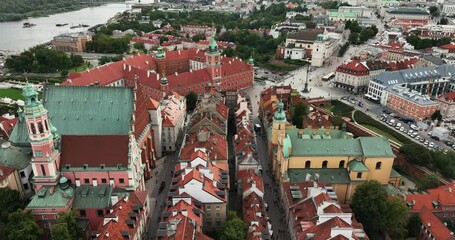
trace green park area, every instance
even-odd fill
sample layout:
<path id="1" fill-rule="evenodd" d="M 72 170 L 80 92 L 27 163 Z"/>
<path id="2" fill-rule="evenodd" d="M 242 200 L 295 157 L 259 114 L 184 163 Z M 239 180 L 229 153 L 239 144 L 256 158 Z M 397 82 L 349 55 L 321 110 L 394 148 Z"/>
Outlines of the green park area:
<path id="1" fill-rule="evenodd" d="M 364 127 L 367 128 L 372 131 L 380 135 L 387 137 L 388 139 L 393 141 L 401 145 L 403 145 L 403 143 L 389 133 L 378 128 L 367 124 L 360 124 Z"/>
<path id="2" fill-rule="evenodd" d="M 0 97 L 5 97 L 10 98 L 14 100 L 18 100 L 19 99 L 23 100 L 24 99 L 22 95 L 22 90 L 14 88 L 10 88 L 8 89 L 0 89 Z"/>

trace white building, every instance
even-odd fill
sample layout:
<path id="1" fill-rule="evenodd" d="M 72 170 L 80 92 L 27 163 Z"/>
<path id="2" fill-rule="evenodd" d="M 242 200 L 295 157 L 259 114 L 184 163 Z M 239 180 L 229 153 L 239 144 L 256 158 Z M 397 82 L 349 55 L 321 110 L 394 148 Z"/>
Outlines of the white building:
<path id="1" fill-rule="evenodd" d="M 455 79 L 455 67 L 451 65 L 441 65 L 439 66 L 432 66 L 408 69 L 398 71 L 384 72 L 372 78 L 369 84 L 368 91 L 368 96 L 374 99 L 382 100 L 385 89 L 390 86 L 400 86 L 408 88 L 409 90 L 413 90 L 423 95 L 438 96 L 445 92 L 449 87 L 451 81 Z"/>
<path id="2" fill-rule="evenodd" d="M 163 152 L 169 151 L 171 152 L 176 150 L 176 144 L 179 136 L 183 134 L 183 129 L 185 121 L 186 115 L 186 101 L 185 97 L 181 96 L 174 92 L 171 92 L 163 98 L 160 103 L 161 107 L 162 131 L 161 143 Z"/>
<path id="3" fill-rule="evenodd" d="M 444 1 L 443 7 L 441 11 L 442 13 L 447 15 L 451 15 L 455 14 L 455 1 L 446 1 L 445 3 Z"/>
<path id="4" fill-rule="evenodd" d="M 327 34 L 325 37 L 323 34 L 319 34 L 317 37 L 316 41 L 314 42 L 312 54 L 311 63 L 312 66 L 321 67 L 325 62 L 327 60 L 335 53 L 337 52 L 340 46 L 341 42 L 341 36 L 339 35 L 335 38 L 330 38 Z"/>
<path id="5" fill-rule="evenodd" d="M 385 16 L 384 20 L 388 22 L 392 19 L 413 20 L 430 20 L 431 16 L 428 9 L 424 8 L 420 8 L 414 7 L 416 8 L 392 8 L 387 10 Z"/>
<path id="6" fill-rule="evenodd" d="M 161 145 L 162 141 L 162 126 L 161 109 L 161 105 L 155 100 L 151 98 L 149 98 L 147 104 L 148 105 L 148 109 L 151 119 L 151 128 L 153 132 L 153 141 L 155 149 L 155 153 L 157 158 L 161 158 L 162 156 L 162 151 L 163 149 Z"/>

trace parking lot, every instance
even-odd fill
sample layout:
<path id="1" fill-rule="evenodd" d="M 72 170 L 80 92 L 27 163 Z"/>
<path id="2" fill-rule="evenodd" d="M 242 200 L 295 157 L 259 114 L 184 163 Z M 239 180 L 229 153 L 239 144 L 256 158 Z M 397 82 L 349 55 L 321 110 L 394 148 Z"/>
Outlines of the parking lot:
<path id="1" fill-rule="evenodd" d="M 432 138 L 430 134 L 430 130 L 425 130 L 418 127 L 416 123 L 410 119 L 406 117 L 396 113 L 385 107 L 362 98 L 357 96 L 345 96 L 341 98 L 341 100 L 353 106 L 357 109 L 367 113 L 372 116 L 383 122 L 386 126 L 391 128 L 407 137 L 413 141 L 421 144 L 430 149 L 435 150 L 439 150 L 446 151 L 455 149 L 452 141 L 441 141 L 437 139 Z"/>

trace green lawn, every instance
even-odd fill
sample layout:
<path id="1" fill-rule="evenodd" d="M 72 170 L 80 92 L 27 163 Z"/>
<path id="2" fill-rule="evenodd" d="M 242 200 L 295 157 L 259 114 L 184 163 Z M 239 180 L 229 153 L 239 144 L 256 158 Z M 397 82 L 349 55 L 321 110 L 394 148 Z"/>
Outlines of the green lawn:
<path id="1" fill-rule="evenodd" d="M 81 72 L 86 70 L 90 68 L 85 62 L 82 66 L 70 68 L 68 71 L 69 72 Z"/>
<path id="2" fill-rule="evenodd" d="M 370 125 L 364 124 L 360 124 L 364 127 L 367 128 L 372 131 L 384 136 L 393 141 L 401 145 L 403 145 L 403 143 L 390 134 L 382 130 Z"/>
<path id="3" fill-rule="evenodd" d="M 24 100 L 24 97 L 22 95 L 22 90 L 14 88 L 9 88 L 11 89 L 0 89 L 0 97 L 7 97 L 12 99 L 17 100 L 19 99 Z"/>

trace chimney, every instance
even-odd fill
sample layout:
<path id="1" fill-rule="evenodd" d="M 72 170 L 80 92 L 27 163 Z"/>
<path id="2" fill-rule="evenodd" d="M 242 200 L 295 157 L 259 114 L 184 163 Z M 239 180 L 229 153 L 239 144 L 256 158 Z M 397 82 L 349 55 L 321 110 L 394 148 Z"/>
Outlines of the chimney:
<path id="1" fill-rule="evenodd" d="M 131 65 L 127 66 L 129 67 L 129 72 L 131 72 Z"/>
<path id="2" fill-rule="evenodd" d="M 126 70 L 126 64 L 124 62 L 123 66 L 123 70 Z"/>

